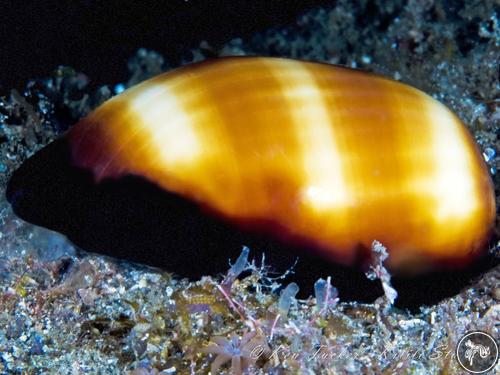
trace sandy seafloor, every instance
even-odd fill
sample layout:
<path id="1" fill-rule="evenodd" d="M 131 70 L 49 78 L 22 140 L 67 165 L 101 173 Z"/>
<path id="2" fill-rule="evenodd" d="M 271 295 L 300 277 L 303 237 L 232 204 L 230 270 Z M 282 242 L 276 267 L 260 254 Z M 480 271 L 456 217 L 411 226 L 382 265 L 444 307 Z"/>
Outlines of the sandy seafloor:
<path id="1" fill-rule="evenodd" d="M 479 329 L 498 336 L 500 309 L 500 266 L 486 272 L 459 294 L 432 306 L 424 306 L 415 314 L 391 306 L 383 295 L 372 304 L 337 301 L 322 312 L 314 298 L 297 301 L 292 297 L 279 299 L 275 285 L 264 284 L 258 288 L 261 270 L 255 269 L 250 276 L 221 288 L 221 277 L 206 277 L 197 282 L 179 281 L 166 272 L 79 251 L 61 236 L 25 223 L 15 217 L 2 195 L 9 174 L 26 158 L 55 138 L 78 119 L 112 95 L 144 79 L 174 67 L 167 59 L 152 51 L 141 50 L 129 61 L 130 79 L 122 84 L 89 90 L 87 76 L 63 66 L 38 81 L 26 77 L 26 90 L 0 98 L 0 310 L 0 374 L 157 374 L 207 374 L 215 360 L 228 359 L 216 372 L 238 374 L 238 349 L 261 348 L 263 353 L 257 361 L 250 361 L 245 350 L 241 362 L 247 374 L 336 374 L 351 373 L 458 374 L 462 372 L 452 354 L 459 339 L 467 331 Z M 418 87 L 452 108 L 467 125 L 477 140 L 491 169 L 498 197 L 499 180 L 498 135 L 500 120 L 500 2 L 493 0 L 454 1 L 426 0 L 352 1 L 338 0 L 328 9 L 316 9 L 300 17 L 290 27 L 266 31 L 246 40 L 234 39 L 218 51 L 202 41 L 188 62 L 223 55 L 271 55 L 329 62 L 373 71 Z M 235 348 L 227 347 L 219 338 L 217 350 L 209 341 L 218 336 L 233 337 Z M 213 354 L 219 349 L 228 354 L 226 359 Z M 497 246 L 490 251 L 498 254 Z"/>

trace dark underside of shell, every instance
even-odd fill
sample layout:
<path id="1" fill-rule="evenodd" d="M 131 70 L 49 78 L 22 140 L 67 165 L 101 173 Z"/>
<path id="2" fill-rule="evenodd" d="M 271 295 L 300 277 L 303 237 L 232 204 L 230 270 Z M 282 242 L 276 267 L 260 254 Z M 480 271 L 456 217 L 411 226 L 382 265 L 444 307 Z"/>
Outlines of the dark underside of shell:
<path id="1" fill-rule="evenodd" d="M 372 301 L 383 293 L 378 282 L 369 281 L 360 269 L 334 264 L 312 255 L 311 249 L 291 247 L 267 236 L 247 232 L 206 213 L 195 204 L 160 188 L 137 176 L 131 176 L 95 183 L 90 172 L 72 167 L 69 161 L 69 148 L 64 137 L 49 146 L 27 161 L 13 176 L 8 186 L 7 197 L 17 215 L 30 222 L 64 233 L 78 246 L 85 250 L 162 268 L 184 277 L 197 278 L 203 275 L 224 273 L 228 268 L 230 258 L 234 261 L 239 254 L 243 245 L 249 246 L 253 257 L 260 261 L 261 252 L 265 252 L 266 262 L 281 273 L 298 261 L 290 278 L 298 282 L 303 296 L 310 295 L 315 280 L 330 275 L 343 300 Z M 397 305 L 414 309 L 424 304 L 431 304 L 445 297 L 454 295 L 469 282 L 471 278 L 493 266 L 494 260 L 487 256 L 464 270 L 439 272 L 410 278 L 396 277 L 393 284 L 399 293 Z"/>

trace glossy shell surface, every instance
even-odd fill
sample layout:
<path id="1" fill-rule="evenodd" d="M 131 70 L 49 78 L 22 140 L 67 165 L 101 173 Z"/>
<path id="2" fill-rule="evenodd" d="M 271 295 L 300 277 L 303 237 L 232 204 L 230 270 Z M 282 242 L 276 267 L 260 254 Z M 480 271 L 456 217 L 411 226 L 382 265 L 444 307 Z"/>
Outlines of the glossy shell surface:
<path id="1" fill-rule="evenodd" d="M 491 180 L 474 140 L 457 117 L 442 104 L 415 88 L 372 74 L 340 67 L 285 59 L 284 58 L 228 58 L 186 66 L 151 79 L 108 101 L 74 127 L 68 135 L 75 165 L 93 170 L 96 181 L 130 174 L 142 176 L 164 189 L 196 202 L 214 214 L 249 230 L 265 232 L 282 240 L 307 244 L 326 258 L 347 264 L 359 261 L 375 239 L 381 242 L 390 250 L 389 265 L 394 270 L 419 271 L 440 265 L 465 263 L 484 249 L 493 226 L 495 215 L 494 195 Z"/>

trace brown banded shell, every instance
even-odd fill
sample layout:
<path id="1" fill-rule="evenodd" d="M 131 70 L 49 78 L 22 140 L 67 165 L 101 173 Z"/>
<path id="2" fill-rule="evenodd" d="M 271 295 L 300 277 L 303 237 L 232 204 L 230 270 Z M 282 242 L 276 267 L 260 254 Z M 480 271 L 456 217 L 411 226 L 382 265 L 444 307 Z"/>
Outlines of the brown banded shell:
<path id="1" fill-rule="evenodd" d="M 250 231 L 263 232 L 285 241 L 306 243 L 326 258 L 346 264 L 358 261 L 360 248 L 369 248 L 374 239 L 381 242 L 390 250 L 389 265 L 394 270 L 421 271 L 440 264 L 462 264 L 479 254 L 487 243 L 495 218 L 494 194 L 489 174 L 473 139 L 459 119 L 442 104 L 420 91 L 404 84 L 360 71 L 323 64 L 275 58 L 227 58 L 186 66 L 149 80 L 108 101 L 75 126 L 68 135 L 74 164 L 92 171 L 96 181 L 131 174 L 141 176 L 165 189 L 197 203 L 213 214 Z"/>

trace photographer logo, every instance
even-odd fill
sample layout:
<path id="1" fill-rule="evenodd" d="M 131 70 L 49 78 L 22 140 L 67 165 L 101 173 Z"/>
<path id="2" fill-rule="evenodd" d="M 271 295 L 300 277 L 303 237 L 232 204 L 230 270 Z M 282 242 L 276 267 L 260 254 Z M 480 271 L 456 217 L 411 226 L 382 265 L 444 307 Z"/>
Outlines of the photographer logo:
<path id="1" fill-rule="evenodd" d="M 461 367 L 469 373 L 480 374 L 485 373 L 494 368 L 498 360 L 499 351 L 496 341 L 491 335 L 481 331 L 472 331 L 463 336 L 458 343 L 456 350 L 456 357 Z"/>

